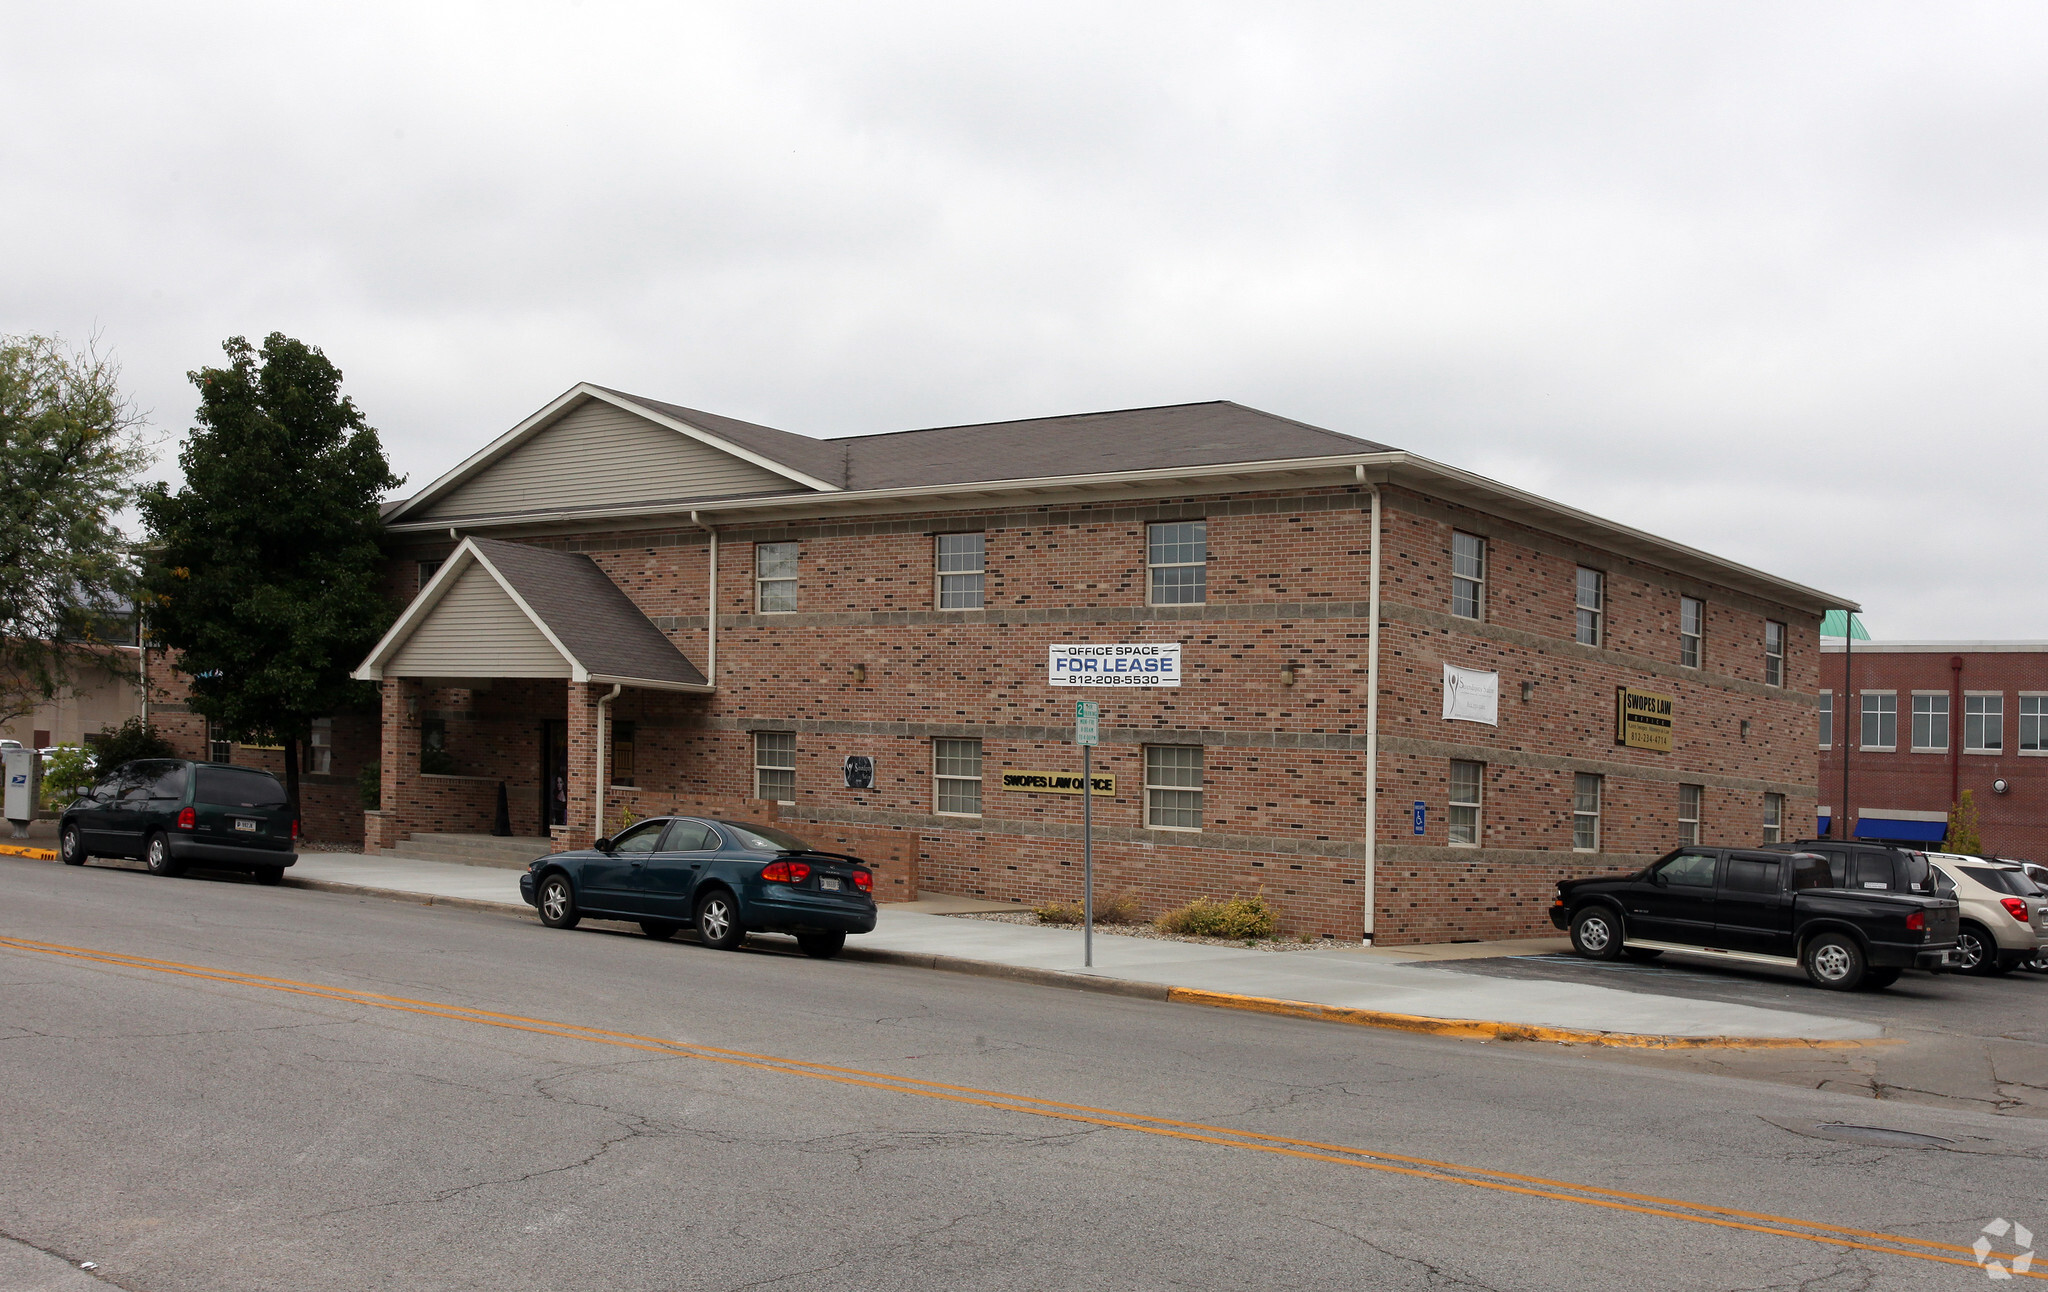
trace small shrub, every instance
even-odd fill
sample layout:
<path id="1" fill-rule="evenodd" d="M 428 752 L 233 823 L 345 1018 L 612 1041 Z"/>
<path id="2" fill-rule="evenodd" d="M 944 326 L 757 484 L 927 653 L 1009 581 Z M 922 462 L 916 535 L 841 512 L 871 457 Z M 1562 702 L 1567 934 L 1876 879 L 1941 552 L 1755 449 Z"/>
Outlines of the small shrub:
<path id="1" fill-rule="evenodd" d="M 1242 896 L 1219 902 L 1205 896 L 1160 916 L 1155 926 L 1169 934 L 1252 940 L 1272 938 L 1277 931 L 1280 915 L 1278 907 L 1266 900 L 1261 892 L 1248 897 Z"/>
<path id="2" fill-rule="evenodd" d="M 102 775 L 127 762 L 148 759 L 173 759 L 180 756 L 153 724 L 146 723 L 139 718 L 130 718 L 118 728 L 105 728 L 89 741 L 96 756 L 94 776 Z"/>
<path id="3" fill-rule="evenodd" d="M 1083 923 L 1084 914 L 1080 904 L 1055 901 L 1050 901 L 1034 907 L 1033 912 L 1042 924 L 1061 925 Z"/>
<path id="4" fill-rule="evenodd" d="M 95 782 L 95 756 L 91 749 L 78 746 L 63 746 L 44 759 L 41 784 L 45 809 L 60 812 Z"/>
<path id="5" fill-rule="evenodd" d="M 1127 891 L 1097 902 L 1095 908 L 1095 918 L 1098 923 L 1116 925 L 1142 924 L 1143 920 L 1138 898 L 1134 892 Z"/>

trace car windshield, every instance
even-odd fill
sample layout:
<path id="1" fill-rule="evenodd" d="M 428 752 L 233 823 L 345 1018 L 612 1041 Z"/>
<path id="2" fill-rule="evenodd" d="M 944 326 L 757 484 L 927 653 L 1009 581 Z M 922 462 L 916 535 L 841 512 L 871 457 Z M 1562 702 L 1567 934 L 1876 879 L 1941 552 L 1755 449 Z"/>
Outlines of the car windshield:
<path id="1" fill-rule="evenodd" d="M 1958 866 L 1959 870 L 1985 887 L 1998 892 L 2014 896 L 2035 896 L 2039 891 L 2028 878 L 2019 872 L 1982 866 Z"/>
<path id="2" fill-rule="evenodd" d="M 286 803 L 284 787 L 268 773 L 252 769 L 200 765 L 198 769 L 194 799 L 201 804 L 253 808 L 283 808 Z"/>
<path id="3" fill-rule="evenodd" d="M 746 824 L 720 820 L 719 824 L 733 835 L 741 848 L 753 850 L 778 851 L 811 851 L 810 845 L 792 835 L 773 827 L 755 824 Z"/>

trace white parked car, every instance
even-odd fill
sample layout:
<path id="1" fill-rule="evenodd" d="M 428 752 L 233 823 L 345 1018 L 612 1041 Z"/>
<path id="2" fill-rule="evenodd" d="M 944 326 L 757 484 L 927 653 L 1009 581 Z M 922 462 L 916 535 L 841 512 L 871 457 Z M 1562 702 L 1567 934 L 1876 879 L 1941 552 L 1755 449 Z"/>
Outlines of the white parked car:
<path id="1" fill-rule="evenodd" d="M 2048 935 L 2048 898 L 2018 864 L 1973 855 L 1927 853 L 1928 860 L 1956 890 L 1951 894 L 1962 908 L 1957 947 L 1958 968 L 1963 972 L 1984 975 L 2001 974 L 2036 960 Z"/>

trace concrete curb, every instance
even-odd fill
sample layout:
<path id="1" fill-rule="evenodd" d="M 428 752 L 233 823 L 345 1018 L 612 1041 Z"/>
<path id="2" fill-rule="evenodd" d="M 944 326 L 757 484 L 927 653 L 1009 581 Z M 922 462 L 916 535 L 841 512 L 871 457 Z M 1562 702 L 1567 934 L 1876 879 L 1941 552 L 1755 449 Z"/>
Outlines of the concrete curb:
<path id="1" fill-rule="evenodd" d="M 11 844 L 0 844 L 0 855 L 9 855 L 38 860 L 58 860 L 58 853 L 54 850 L 9 843 Z"/>
<path id="2" fill-rule="evenodd" d="M 1658 1050 L 1723 1049 L 1853 1049 L 1889 1043 L 1883 1040 L 1818 1040 L 1801 1038 L 1716 1036 L 1696 1037 L 1613 1032 L 1467 1019 L 1442 1018 L 1234 994 L 1111 978 L 1078 972 L 1010 965 L 948 955 L 867 949 L 849 945 L 841 955 L 849 960 L 917 968 L 1170 1003 L 1195 1005 L 1460 1039 L 1536 1042 Z M 532 908 L 516 903 L 441 896 L 330 881 L 288 877 L 284 885 L 320 891 L 535 918 Z"/>

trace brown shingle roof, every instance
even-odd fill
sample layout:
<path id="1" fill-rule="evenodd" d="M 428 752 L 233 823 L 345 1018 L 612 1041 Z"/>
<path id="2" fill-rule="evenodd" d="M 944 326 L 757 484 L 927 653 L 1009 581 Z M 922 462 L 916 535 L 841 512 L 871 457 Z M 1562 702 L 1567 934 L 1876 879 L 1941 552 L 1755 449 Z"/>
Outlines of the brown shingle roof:
<path id="1" fill-rule="evenodd" d="M 470 540 L 570 654 L 593 675 L 704 686 L 706 678 L 588 556 L 474 536 Z"/>

